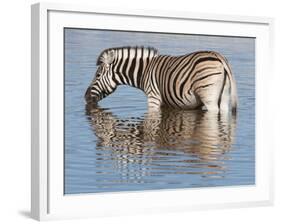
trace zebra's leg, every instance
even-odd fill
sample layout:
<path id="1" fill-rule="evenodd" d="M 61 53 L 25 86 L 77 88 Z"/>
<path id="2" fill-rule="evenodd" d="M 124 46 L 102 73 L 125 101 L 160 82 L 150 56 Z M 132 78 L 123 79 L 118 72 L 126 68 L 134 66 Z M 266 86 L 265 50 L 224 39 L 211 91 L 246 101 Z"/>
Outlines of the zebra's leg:
<path id="1" fill-rule="evenodd" d="M 153 95 L 154 96 L 150 95 L 148 97 L 148 108 L 149 112 L 155 112 L 160 111 L 161 107 L 161 98 L 159 97 L 157 97 Z"/>
<path id="2" fill-rule="evenodd" d="M 203 110 L 208 110 L 206 111 L 217 113 L 219 112 L 219 108 L 217 104 L 216 105 L 215 101 L 205 101 L 204 103 L 204 100 L 201 99 L 201 101 L 203 101 L 204 107 L 203 105 Z"/>
<path id="3" fill-rule="evenodd" d="M 220 109 L 219 108 L 220 103 L 223 89 L 224 83 L 224 81 L 223 76 L 216 76 L 211 79 L 210 79 L 208 83 L 204 83 L 204 88 L 197 88 L 197 90 L 195 92 L 199 98 L 203 105 L 203 109 L 208 111 L 211 112 L 218 113 Z"/>

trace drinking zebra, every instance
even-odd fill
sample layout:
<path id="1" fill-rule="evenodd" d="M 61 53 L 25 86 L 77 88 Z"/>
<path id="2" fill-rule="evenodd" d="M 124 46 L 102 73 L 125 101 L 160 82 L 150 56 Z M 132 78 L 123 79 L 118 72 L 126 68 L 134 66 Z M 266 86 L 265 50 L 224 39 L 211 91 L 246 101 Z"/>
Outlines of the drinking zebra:
<path id="1" fill-rule="evenodd" d="M 138 88 L 144 91 L 148 98 L 148 106 L 149 110 L 157 110 L 162 106 L 185 109 L 194 109 L 201 108 L 205 110 L 217 112 L 222 110 L 227 111 L 231 108 L 234 113 L 237 107 L 237 99 L 236 84 L 228 62 L 221 54 L 211 51 L 200 51 L 181 56 L 159 55 L 155 48 L 135 47 L 123 47 L 119 48 L 112 48 L 104 50 L 98 58 L 97 63 L 98 66 L 95 77 L 86 91 L 85 98 L 88 103 L 95 104 L 102 99 L 115 91 L 118 85 L 127 85 Z"/>

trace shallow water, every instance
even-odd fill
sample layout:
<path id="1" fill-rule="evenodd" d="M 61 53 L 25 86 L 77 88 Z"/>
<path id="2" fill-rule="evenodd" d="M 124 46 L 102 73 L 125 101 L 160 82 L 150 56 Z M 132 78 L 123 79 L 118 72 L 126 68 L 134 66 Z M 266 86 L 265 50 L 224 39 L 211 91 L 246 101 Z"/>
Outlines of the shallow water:
<path id="1" fill-rule="evenodd" d="M 73 29 L 65 29 L 65 185 L 65 194 L 166 189 L 242 185 L 250 185 L 255 183 L 255 58 L 255 40 L 251 38 L 224 37 L 126 32 Z M 231 66 L 237 82 L 239 101 L 238 116 L 234 117 L 223 114 L 217 115 L 199 111 L 164 110 L 160 113 L 148 114 L 146 97 L 141 90 L 126 86 L 120 86 L 112 95 L 101 101 L 98 108 L 86 107 L 83 96 L 96 71 L 96 59 L 104 48 L 133 45 L 153 46 L 158 49 L 161 54 L 180 55 L 199 50 L 215 50 L 226 56 Z"/>

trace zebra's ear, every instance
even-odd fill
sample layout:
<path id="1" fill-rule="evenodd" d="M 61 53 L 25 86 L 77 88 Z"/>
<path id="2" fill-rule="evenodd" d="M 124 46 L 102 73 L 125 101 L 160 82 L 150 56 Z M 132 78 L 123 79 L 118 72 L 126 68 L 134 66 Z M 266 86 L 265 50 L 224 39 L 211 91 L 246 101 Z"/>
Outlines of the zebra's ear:
<path id="1" fill-rule="evenodd" d="M 113 50 L 108 50 L 108 51 L 104 53 L 103 60 L 104 63 L 108 65 L 112 63 L 114 61 L 115 51 Z"/>

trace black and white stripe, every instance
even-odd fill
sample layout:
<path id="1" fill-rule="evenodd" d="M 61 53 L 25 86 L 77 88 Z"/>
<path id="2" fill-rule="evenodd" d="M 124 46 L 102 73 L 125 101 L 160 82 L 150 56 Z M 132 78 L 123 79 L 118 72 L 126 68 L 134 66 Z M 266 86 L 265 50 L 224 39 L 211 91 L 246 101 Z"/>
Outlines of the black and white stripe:
<path id="1" fill-rule="evenodd" d="M 162 106 L 185 109 L 197 109 L 199 106 L 211 111 L 229 110 L 231 101 L 232 110 L 236 112 L 237 102 L 236 84 L 229 65 L 227 61 L 223 56 L 216 52 L 210 51 L 200 51 L 185 55 L 179 56 L 159 55 L 157 50 L 153 48 L 135 47 L 123 47 L 121 48 L 113 48 L 104 50 L 100 55 L 97 61 L 98 68 L 94 79 L 88 89 L 85 96 L 87 102 L 96 103 L 114 91 L 118 85 L 129 85 L 140 89 L 144 91 L 148 97 L 148 103 L 149 109 L 158 109 Z"/>

